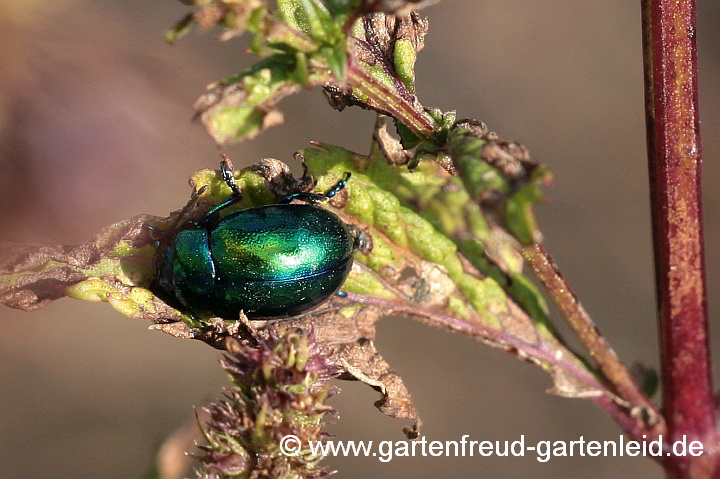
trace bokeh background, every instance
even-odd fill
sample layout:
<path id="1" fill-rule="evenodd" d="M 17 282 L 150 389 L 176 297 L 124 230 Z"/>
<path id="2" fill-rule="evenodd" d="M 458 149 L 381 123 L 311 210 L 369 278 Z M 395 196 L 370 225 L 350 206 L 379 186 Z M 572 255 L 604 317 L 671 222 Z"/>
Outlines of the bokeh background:
<path id="1" fill-rule="evenodd" d="M 423 103 L 487 122 L 503 138 L 521 141 L 555 173 L 556 182 L 538 213 L 547 246 L 588 310 L 625 362 L 658 365 L 644 129 L 639 1 L 618 0 L 559 1 L 454 0 L 429 8 L 430 31 L 417 65 L 418 92 Z M 246 39 L 219 44 L 213 32 L 195 32 L 172 48 L 164 43 L 163 34 L 187 9 L 174 0 L 0 0 L 0 240 L 80 243 L 104 226 L 140 213 L 163 215 L 184 205 L 190 192 L 186 179 L 194 170 L 217 166 L 219 150 L 199 126 L 191 123 L 191 104 L 209 82 L 240 70 L 253 60 L 242 53 Z M 148 331 L 147 324 L 124 317 L 107 306 L 64 299 L 32 314 L 0 308 L 0 472 L 7 478 L 141 478 L 162 439 L 191 418 L 192 410 L 219 394 L 226 381 L 218 365 L 218 353 L 203 344 Z M 458 440 L 464 433 L 477 440 L 514 440 L 524 433 L 529 444 L 540 440 L 618 439 L 619 429 L 589 402 L 546 396 L 550 381 L 543 372 L 471 340 L 397 317 L 379 322 L 377 348 L 404 378 L 424 421 L 427 440 Z M 543 464 L 530 456 L 523 458 L 400 458 L 384 464 L 373 458 L 330 458 L 326 463 L 341 471 L 338 477 L 661 478 L 661 469 L 647 458 L 557 458 Z M 720 56 L 720 11 L 714 2 L 699 2 L 698 27 L 702 132 L 704 142 L 705 224 L 711 318 L 720 313 L 720 184 Z M 354 108 L 339 113 L 329 108 L 318 90 L 283 101 L 286 123 L 247 143 L 224 149 L 239 166 L 267 156 L 288 160 L 312 138 L 367 153 L 374 115 Z M 360 384 L 343 382 L 342 393 L 332 401 L 341 416 L 331 430 L 340 439 L 402 440 L 402 424 L 375 411 L 376 392 Z M 712 335 L 718 357 L 718 334 Z"/>

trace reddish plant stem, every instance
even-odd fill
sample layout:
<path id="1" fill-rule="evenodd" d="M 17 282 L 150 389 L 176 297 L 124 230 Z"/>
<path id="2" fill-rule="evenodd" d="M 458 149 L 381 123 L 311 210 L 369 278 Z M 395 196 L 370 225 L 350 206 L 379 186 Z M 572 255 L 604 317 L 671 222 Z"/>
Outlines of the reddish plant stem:
<path id="1" fill-rule="evenodd" d="M 662 366 L 663 402 L 670 441 L 680 440 L 684 434 L 689 439 L 708 439 L 714 428 L 704 261 L 700 172 L 701 152 L 699 129 L 695 32 L 695 0 L 642 0 L 647 136 L 660 346 Z M 673 477 L 710 477 L 693 475 L 682 459 L 678 458 L 679 466 Z"/>
<path id="2" fill-rule="evenodd" d="M 540 245 L 534 244 L 523 248 L 522 253 L 535 275 L 542 283 L 576 335 L 588 351 L 602 372 L 604 377 L 614 388 L 617 394 L 628 402 L 634 407 L 644 408 L 649 423 L 655 425 L 661 435 L 663 430 L 662 418 L 655 406 L 636 385 L 626 367 L 622 364 L 613 348 L 609 345 L 580 303 L 569 285 L 559 271 L 551 256 Z"/>

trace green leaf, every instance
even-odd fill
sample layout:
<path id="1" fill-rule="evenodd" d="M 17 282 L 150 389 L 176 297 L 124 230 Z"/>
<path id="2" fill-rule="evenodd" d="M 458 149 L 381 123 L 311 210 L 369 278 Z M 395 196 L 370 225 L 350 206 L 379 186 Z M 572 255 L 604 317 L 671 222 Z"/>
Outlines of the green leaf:
<path id="1" fill-rule="evenodd" d="M 186 35 L 195 24 L 205 29 L 209 29 L 216 25 L 224 27 L 225 31 L 219 38 L 224 41 L 243 34 L 246 28 L 251 28 L 251 22 L 260 18 L 269 12 L 267 4 L 264 0 L 179 0 L 184 3 L 194 5 L 193 11 L 184 16 L 166 35 L 166 41 L 173 43 L 178 39 Z"/>
<path id="2" fill-rule="evenodd" d="M 401 139 L 402 145 L 405 150 L 411 150 L 417 147 L 424 141 L 423 138 L 415 134 L 416 133 L 402 122 L 395 122 L 397 132 Z"/>
<path id="3" fill-rule="evenodd" d="M 543 197 L 541 186 L 546 183 L 551 179 L 550 173 L 540 167 L 534 171 L 529 183 L 524 185 L 508 198 L 506 209 L 506 221 L 510 229 L 516 238 L 524 244 L 530 244 L 534 242 L 540 242 L 542 238 L 536 223 L 532 208 L 533 204 Z"/>
<path id="4" fill-rule="evenodd" d="M 302 32 L 308 33 L 310 31 L 309 24 L 309 20 L 307 17 L 307 11 L 301 7 L 299 0 L 277 0 L 275 1 L 279 19 L 285 22 L 289 26 Z"/>
<path id="5" fill-rule="evenodd" d="M 196 102 L 196 115 L 218 144 L 242 141 L 253 137 L 266 128 L 282 123 L 282 114 L 272 107 L 283 97 L 310 86 L 321 86 L 327 89 L 334 106 L 341 109 L 352 103 L 392 115 L 424 141 L 435 136 L 436 130 L 444 128 L 423 106 L 414 94 L 414 69 L 417 53 L 423 46 L 427 23 L 415 14 L 397 17 L 385 12 L 404 11 L 418 3 L 404 2 L 385 3 L 337 0 L 278 0 L 276 11 L 270 11 L 266 2 L 259 0 L 191 0 L 196 10 L 184 17 L 166 37 L 172 42 L 187 32 L 192 23 L 207 28 L 217 24 L 227 29 L 220 37 L 225 40 L 241 34 L 246 28 L 253 34 L 250 51 L 273 62 L 271 78 L 248 85 L 237 82 L 269 66 L 263 62 L 231 78 L 210 86 L 210 90 Z M 264 99 L 252 102 L 248 88 L 266 86 L 260 96 Z M 362 20 L 361 15 L 368 15 L 369 22 Z M 277 69 L 277 63 L 286 63 Z"/>
<path id="6" fill-rule="evenodd" d="M 484 203 L 487 207 L 502 212 L 503 225 L 520 243 L 527 244 L 540 241 L 541 235 L 534 217 L 532 206 L 543 197 L 542 187 L 551 181 L 552 175 L 541 165 L 531 160 L 523 146 L 516 143 L 501 141 L 481 123 L 469 120 L 464 120 L 452 126 L 447 133 L 447 143 L 439 148 L 446 151 L 453 160 L 453 165 L 471 197 L 477 202 Z"/>
<path id="7" fill-rule="evenodd" d="M 406 39 L 399 39 L 395 42 L 394 53 L 394 63 L 395 71 L 409 92 L 414 93 L 415 91 L 415 72 L 414 70 L 417 57 L 417 53 L 411 41 Z"/>
<path id="8" fill-rule="evenodd" d="M 272 107 L 281 99 L 298 91 L 301 87 L 297 77 L 307 77 L 306 64 L 302 62 L 298 64 L 296 55 L 277 54 L 234 76 L 214 86 L 196 102 L 195 107 L 197 111 L 196 118 L 200 120 L 218 144 L 222 144 L 252 138 L 265 129 L 282 122 L 282 114 Z"/>
<path id="9" fill-rule="evenodd" d="M 451 159 L 445 163 L 439 159 L 444 152 L 437 152 L 434 156 L 426 153 L 425 157 L 436 161 L 418 160 L 412 174 L 404 174 L 401 179 L 394 178 L 385 185 L 406 204 L 432 223 L 436 229 L 454 240 L 459 250 L 477 269 L 500 285 L 513 300 L 540 325 L 554 334 L 554 329 L 549 322 L 547 306 L 541 294 L 529 279 L 522 275 L 523 261 L 516 241 L 510 237 L 511 230 L 496 224 L 496 210 L 503 207 L 514 188 L 522 188 L 523 181 L 531 182 L 536 189 L 540 187 L 530 174 L 514 167 L 512 175 L 489 164 L 488 156 L 499 155 L 504 144 L 490 138 L 489 132 L 481 133 L 472 122 L 464 121 L 457 126 L 452 125 L 447 134 Z M 375 155 L 384 155 L 384 151 L 395 151 L 397 146 L 386 144 L 391 141 L 385 133 L 386 122 L 380 122 L 376 134 Z M 453 114 L 437 115 L 440 123 L 446 117 L 446 124 L 454 120 Z M 457 176 L 449 176 L 447 168 L 457 172 Z M 424 143 L 418 149 L 430 149 L 431 145 Z M 493 213 L 487 216 L 484 207 L 490 207 Z M 530 169 L 534 165 L 526 159 L 526 166 Z M 535 165 L 537 171 L 543 171 Z M 486 216 L 493 218 L 489 222 Z"/>

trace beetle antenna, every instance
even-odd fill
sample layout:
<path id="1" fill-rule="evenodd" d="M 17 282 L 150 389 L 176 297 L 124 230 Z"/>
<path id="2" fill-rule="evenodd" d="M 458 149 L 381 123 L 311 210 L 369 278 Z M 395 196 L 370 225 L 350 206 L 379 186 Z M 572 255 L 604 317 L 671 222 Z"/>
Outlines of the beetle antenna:
<path id="1" fill-rule="evenodd" d="M 324 194 L 325 198 L 329 199 L 333 197 L 340 191 L 344 189 L 351 176 L 351 172 L 346 172 L 344 178 L 340 180 L 329 190 Z"/>
<path id="2" fill-rule="evenodd" d="M 160 240 L 166 235 L 179 227 L 185 217 L 197 204 L 201 195 L 207 191 L 209 185 L 203 185 L 200 189 L 193 190 L 190 201 L 181 209 L 177 215 L 177 217 L 171 226 L 166 230 L 153 226 L 147 223 L 143 223 L 142 226 L 150 232 L 151 238 L 154 241 Z"/>
<path id="3" fill-rule="evenodd" d="M 178 228 L 188 213 L 195 208 L 198 202 L 201 195 L 207 191 L 209 185 L 203 185 L 201 188 L 193 190 L 190 201 L 183 208 L 178 215 L 173 225 L 171 226 L 170 231 Z"/>
<path id="4" fill-rule="evenodd" d="M 149 232 L 150 238 L 153 242 L 157 241 L 164 236 L 164 231 L 154 226 L 147 223 L 142 223 L 141 227 L 145 229 Z"/>

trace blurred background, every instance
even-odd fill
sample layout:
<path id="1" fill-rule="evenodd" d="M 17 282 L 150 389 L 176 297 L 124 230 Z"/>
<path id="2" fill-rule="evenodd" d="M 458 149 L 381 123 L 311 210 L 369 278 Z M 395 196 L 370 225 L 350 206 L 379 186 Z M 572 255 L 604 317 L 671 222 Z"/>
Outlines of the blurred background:
<path id="1" fill-rule="evenodd" d="M 546 244 L 593 318 L 626 363 L 658 364 L 645 146 L 639 1 L 615 0 L 560 1 L 454 0 L 429 8 L 430 30 L 417 65 L 417 89 L 424 104 L 483 120 L 504 139 L 525 142 L 534 158 L 548 165 L 557 181 L 537 210 Z M 218 166 L 220 151 L 198 125 L 191 123 L 192 103 L 208 83 L 240 70 L 253 60 L 242 52 L 247 38 L 218 44 L 215 32 L 194 32 L 172 47 L 165 44 L 162 35 L 187 9 L 174 0 L 0 0 L 0 240 L 79 243 L 105 226 L 141 213 L 163 215 L 184 205 L 190 192 L 186 179 L 194 170 Z M 227 383 L 217 362 L 219 354 L 204 344 L 172 338 L 114 312 L 109 306 L 64 299 L 32 314 L 0 308 L 0 471 L 7 478 L 142 478 L 163 439 L 191 418 L 192 410 L 218 395 Z M 524 433 L 527 444 L 542 440 L 618 440 L 619 428 L 589 402 L 545 395 L 551 382 L 544 372 L 473 341 L 403 319 L 389 318 L 378 324 L 377 348 L 404 379 L 423 418 L 427 440 L 457 440 L 465 433 L 475 440 L 515 440 Z M 661 477 L 661 469 L 648 458 L 556 458 L 544 464 L 529 456 L 522 458 L 399 458 L 384 464 L 373 458 L 330 458 L 325 463 L 341 472 L 338 477 L 650 478 Z M 711 318 L 718 316 L 720 283 L 720 78 L 720 11 L 714 2 L 699 2 L 698 27 L 702 132 L 704 142 L 705 224 Z M 311 139 L 334 143 L 364 153 L 368 151 L 374 114 L 353 108 L 339 114 L 328 106 L 319 91 L 310 91 L 282 102 L 287 122 L 250 142 L 223 149 L 241 167 L 266 156 L 288 160 Z M 382 416 L 373 406 L 377 393 L 360 384 L 342 382 L 342 393 L 332 401 L 341 414 L 331 431 L 340 439 L 402 440 L 402 422 Z M 720 358 L 719 334 L 713 334 L 716 358 Z"/>

